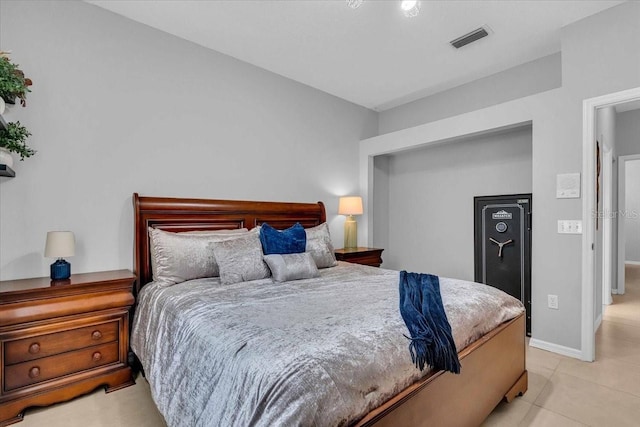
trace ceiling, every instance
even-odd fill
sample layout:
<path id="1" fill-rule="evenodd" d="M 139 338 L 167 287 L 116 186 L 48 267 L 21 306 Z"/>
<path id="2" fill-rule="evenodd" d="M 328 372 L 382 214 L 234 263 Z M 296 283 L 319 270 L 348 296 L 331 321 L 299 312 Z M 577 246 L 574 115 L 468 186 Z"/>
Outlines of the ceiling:
<path id="1" fill-rule="evenodd" d="M 350 9 L 344 0 L 309 1 L 305 0 L 218 1 L 125 0 L 86 0 L 97 6 L 281 75 L 365 107 L 380 111 L 462 84 L 559 51 L 561 27 L 618 4 L 623 1 L 522 1 L 429 1 L 423 0 L 420 14 L 413 18 L 404 17 L 399 7 L 399 1 L 366 0 L 358 9 Z M 488 25 L 492 31 L 488 37 L 457 50 L 449 45 L 450 41 L 483 25 Z"/>

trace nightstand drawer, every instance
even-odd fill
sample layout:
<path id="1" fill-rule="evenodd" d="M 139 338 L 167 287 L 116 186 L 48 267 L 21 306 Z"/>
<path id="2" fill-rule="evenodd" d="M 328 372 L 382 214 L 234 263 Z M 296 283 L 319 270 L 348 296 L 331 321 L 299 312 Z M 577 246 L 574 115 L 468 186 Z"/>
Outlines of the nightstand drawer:
<path id="1" fill-rule="evenodd" d="M 8 391 L 62 376 L 86 370 L 118 361 L 119 359 L 117 342 L 113 342 L 108 344 L 100 345 L 44 358 L 21 363 L 5 367 L 5 378 L 3 386 L 4 391 Z"/>
<path id="2" fill-rule="evenodd" d="M 104 343 L 117 341 L 119 321 L 106 322 L 81 328 L 31 337 L 29 338 L 5 342 L 5 364 L 10 365 L 27 361 L 37 359 Z"/>

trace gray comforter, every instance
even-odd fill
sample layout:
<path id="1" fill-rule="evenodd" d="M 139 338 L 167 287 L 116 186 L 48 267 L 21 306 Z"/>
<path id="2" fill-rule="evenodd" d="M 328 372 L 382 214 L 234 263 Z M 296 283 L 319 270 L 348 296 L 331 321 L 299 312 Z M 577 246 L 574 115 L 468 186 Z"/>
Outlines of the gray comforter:
<path id="1" fill-rule="evenodd" d="M 169 426 L 338 426 L 352 423 L 424 375 L 412 363 L 408 349 L 407 330 L 399 312 L 398 271 L 341 263 L 336 267 L 322 270 L 319 278 L 274 284 L 268 279 L 222 286 L 218 278 L 194 280 L 167 287 L 160 283 L 147 284 L 140 293 L 130 345 L 142 361 L 153 398 Z M 441 278 L 441 293 L 458 351 L 503 322 L 524 311 L 518 300 L 492 287 L 465 281 Z"/>

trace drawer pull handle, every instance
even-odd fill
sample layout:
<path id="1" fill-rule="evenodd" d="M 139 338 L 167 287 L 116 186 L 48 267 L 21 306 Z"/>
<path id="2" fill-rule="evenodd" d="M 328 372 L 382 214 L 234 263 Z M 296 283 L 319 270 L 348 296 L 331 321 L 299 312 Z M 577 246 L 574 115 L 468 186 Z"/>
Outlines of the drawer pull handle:
<path id="1" fill-rule="evenodd" d="M 33 367 L 30 369 L 28 374 L 30 378 L 34 379 L 40 376 L 40 368 L 36 366 L 37 367 Z"/>
<path id="2" fill-rule="evenodd" d="M 28 351 L 32 354 L 36 354 L 40 351 L 40 347 L 39 343 L 35 342 L 37 343 L 32 343 L 29 347 Z"/>
<path id="3" fill-rule="evenodd" d="M 97 340 L 101 339 L 103 335 L 102 334 L 99 330 L 97 330 L 92 333 L 92 338 L 93 340 Z"/>
<path id="4" fill-rule="evenodd" d="M 93 361 L 95 361 L 96 362 L 102 359 L 102 356 L 100 352 L 96 352 L 92 354 Z"/>

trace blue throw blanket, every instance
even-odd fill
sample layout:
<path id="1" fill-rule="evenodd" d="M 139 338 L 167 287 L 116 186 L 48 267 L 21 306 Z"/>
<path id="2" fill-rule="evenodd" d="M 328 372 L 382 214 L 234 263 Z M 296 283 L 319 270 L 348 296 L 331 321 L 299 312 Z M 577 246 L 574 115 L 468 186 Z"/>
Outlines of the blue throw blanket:
<path id="1" fill-rule="evenodd" d="M 410 273 L 401 270 L 399 283 L 400 299 L 400 311 L 403 318 L 411 335 L 409 349 L 413 361 L 421 371 L 426 363 L 436 370 L 445 370 L 458 374 L 460 370 L 460 365 L 450 325 L 447 319 L 441 297 L 438 276 L 428 274 Z"/>

